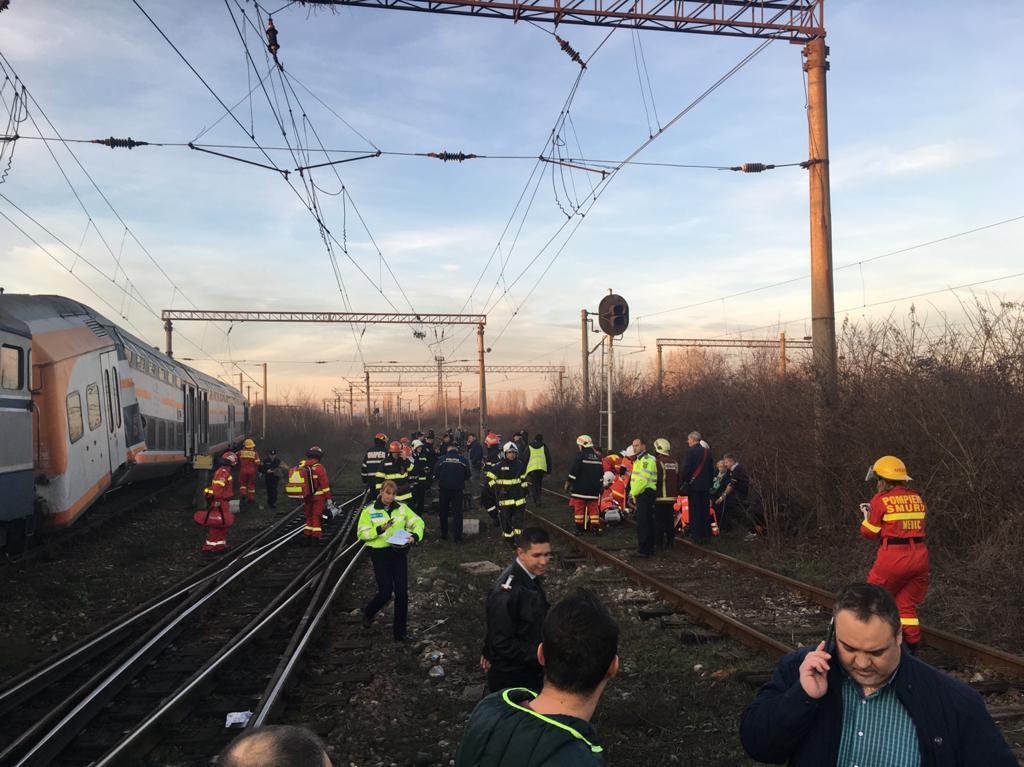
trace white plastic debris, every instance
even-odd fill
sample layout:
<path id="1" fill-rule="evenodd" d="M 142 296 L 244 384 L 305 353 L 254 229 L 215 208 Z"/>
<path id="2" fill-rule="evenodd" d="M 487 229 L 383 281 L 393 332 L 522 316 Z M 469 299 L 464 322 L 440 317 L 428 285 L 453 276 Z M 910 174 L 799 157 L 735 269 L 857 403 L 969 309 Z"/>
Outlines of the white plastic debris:
<path id="1" fill-rule="evenodd" d="M 443 679 L 445 676 L 445 672 L 442 666 L 436 665 L 429 669 L 428 674 L 431 678 L 439 679 Z"/>
<path id="2" fill-rule="evenodd" d="M 225 728 L 245 728 L 254 713 L 251 711 L 241 711 L 239 712 L 231 712 L 227 713 L 225 721 Z"/>

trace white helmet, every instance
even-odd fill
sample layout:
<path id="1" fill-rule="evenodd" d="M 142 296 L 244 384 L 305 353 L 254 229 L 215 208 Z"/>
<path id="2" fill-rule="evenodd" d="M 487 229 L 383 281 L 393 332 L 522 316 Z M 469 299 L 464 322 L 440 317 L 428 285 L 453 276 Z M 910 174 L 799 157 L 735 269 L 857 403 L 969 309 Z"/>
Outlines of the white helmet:
<path id="1" fill-rule="evenodd" d="M 421 440 L 417 439 L 411 443 L 411 447 L 414 449 L 418 447 L 422 447 L 424 444 Z"/>
<path id="2" fill-rule="evenodd" d="M 623 451 L 622 455 L 625 457 L 631 458 L 635 456 L 636 454 L 632 444 L 631 444 Z"/>
<path id="3" fill-rule="evenodd" d="M 671 448 L 670 441 L 664 438 L 659 438 L 654 441 L 655 451 L 660 454 L 668 455 Z"/>
<path id="4" fill-rule="evenodd" d="M 519 448 L 514 442 L 510 441 L 503 446 L 503 452 L 515 452 L 517 455 L 519 452 Z"/>
<path id="5" fill-rule="evenodd" d="M 584 447 L 593 447 L 593 442 L 592 438 L 588 435 L 584 434 L 579 436 L 576 441 L 576 445 Z"/>
<path id="6" fill-rule="evenodd" d="M 614 481 L 614 474 L 610 471 L 606 471 L 603 475 L 603 487 L 609 487 Z"/>

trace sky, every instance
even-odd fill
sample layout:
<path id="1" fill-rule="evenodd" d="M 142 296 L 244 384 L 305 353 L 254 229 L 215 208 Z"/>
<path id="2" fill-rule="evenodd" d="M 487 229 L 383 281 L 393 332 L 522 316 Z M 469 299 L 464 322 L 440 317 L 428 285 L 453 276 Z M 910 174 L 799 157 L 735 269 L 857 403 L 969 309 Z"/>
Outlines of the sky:
<path id="1" fill-rule="evenodd" d="M 585 72 L 562 51 L 548 27 L 490 19 L 345 7 L 319 11 L 285 0 L 138 0 L 170 41 L 128 0 L 14 0 L 0 16 L 0 53 L 31 97 L 16 132 L 24 138 L 3 147 L 0 188 L 0 286 L 9 292 L 54 293 L 79 299 L 154 345 L 163 346 L 161 308 L 487 313 L 488 365 L 549 364 L 579 369 L 580 309 L 594 310 L 610 288 L 628 299 L 632 319 L 619 358 L 640 368 L 652 364 L 657 337 L 800 338 L 810 334 L 808 171 L 793 166 L 753 175 L 715 169 L 747 162 L 795 164 L 808 158 L 804 77 L 799 46 L 775 41 L 636 155 L 638 162 L 714 167 L 625 166 L 590 200 L 601 174 L 536 161 L 556 130 L 557 153 L 592 165 L 627 157 L 759 45 L 756 40 L 562 25 L 556 32 L 588 61 Z M 956 321 L 960 299 L 1021 300 L 1023 282 L 1024 198 L 1021 190 L 1024 54 L 1016 33 L 1024 19 L 1024 5 L 1014 0 L 986 2 L 985 13 L 963 14 L 963 4 L 936 0 L 826 0 L 831 199 L 837 321 L 906 316 L 913 304 L 927 322 Z M 208 372 L 236 380 L 239 367 L 259 380 L 258 363 L 268 362 L 271 400 L 327 397 L 361 379 L 364 362 L 476 361 L 474 328 L 426 328 L 422 339 L 408 325 L 176 324 L 175 355 Z M 489 392 L 542 391 L 550 382 L 540 374 L 490 375 Z M 273 11 L 285 74 L 271 69 L 255 25 Z M 69 141 L 110 136 L 168 144 L 122 149 Z M 313 183 L 337 268 L 309 209 L 306 183 Z M 190 149 L 188 141 L 240 158 L 293 171 L 289 174 Z M 482 155 L 459 164 L 415 155 L 439 150 Z M 375 153 L 382 155 L 298 173 L 296 167 Z M 3 81 L 4 112 L 14 107 L 14 80 Z M 464 377 L 467 406 L 476 385 Z"/>

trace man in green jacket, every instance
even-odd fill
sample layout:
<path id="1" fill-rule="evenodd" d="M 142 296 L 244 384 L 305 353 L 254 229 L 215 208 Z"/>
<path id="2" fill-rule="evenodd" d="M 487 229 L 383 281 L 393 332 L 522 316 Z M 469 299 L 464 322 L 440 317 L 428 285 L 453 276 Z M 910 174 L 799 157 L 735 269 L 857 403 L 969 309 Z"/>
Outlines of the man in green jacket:
<path id="1" fill-rule="evenodd" d="M 545 620 L 542 639 L 536 655 L 544 670 L 544 686 L 539 695 L 524 688 L 511 688 L 489 695 L 478 704 L 471 715 L 456 757 L 456 767 L 599 767 L 606 764 L 602 748 L 596 741 L 596 733 L 589 723 L 607 683 L 618 671 L 618 625 L 596 595 L 584 589 L 578 589 L 551 608 Z"/>

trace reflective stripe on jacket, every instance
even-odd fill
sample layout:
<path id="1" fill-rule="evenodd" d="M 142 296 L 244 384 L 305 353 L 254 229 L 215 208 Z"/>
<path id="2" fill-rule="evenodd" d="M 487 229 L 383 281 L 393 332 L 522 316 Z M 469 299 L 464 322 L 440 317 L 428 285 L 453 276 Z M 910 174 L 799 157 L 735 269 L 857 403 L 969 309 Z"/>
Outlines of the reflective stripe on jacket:
<path id="1" fill-rule="evenodd" d="M 529 458 L 526 470 L 527 474 L 537 471 L 549 472 L 549 463 L 547 457 L 547 448 L 544 444 L 539 446 L 529 445 Z"/>
<path id="2" fill-rule="evenodd" d="M 375 490 L 379 491 L 384 481 L 391 480 L 397 484 L 396 500 L 402 502 L 412 499 L 410 473 L 412 466 L 408 459 L 401 457 L 397 458 L 390 454 L 382 462 L 380 468 L 376 473 Z"/>
<path id="3" fill-rule="evenodd" d="M 658 453 L 656 457 L 657 483 L 656 493 L 658 502 L 674 502 L 678 494 L 679 483 L 678 476 L 678 462 L 670 456 Z"/>
<path id="4" fill-rule="evenodd" d="M 498 502 L 498 507 L 516 507 L 525 505 L 528 484 L 525 478 L 525 468 L 523 462 L 518 459 L 511 461 L 505 459 L 493 467 L 489 468 L 486 475 L 488 487 L 492 490 Z"/>

